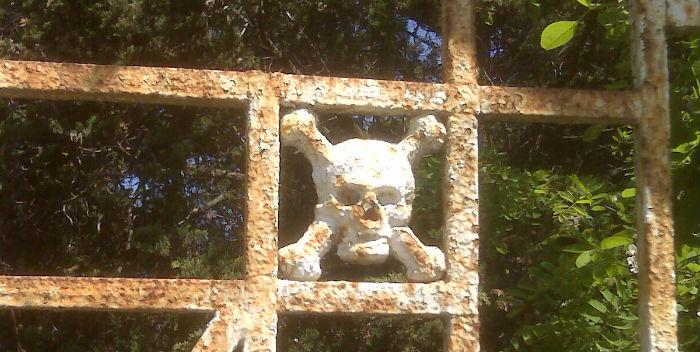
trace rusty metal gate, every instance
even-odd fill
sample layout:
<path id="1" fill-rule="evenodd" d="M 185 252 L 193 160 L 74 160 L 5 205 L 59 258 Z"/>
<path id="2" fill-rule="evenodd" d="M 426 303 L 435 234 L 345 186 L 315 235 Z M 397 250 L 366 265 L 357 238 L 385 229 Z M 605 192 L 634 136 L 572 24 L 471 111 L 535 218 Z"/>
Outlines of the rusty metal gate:
<path id="1" fill-rule="evenodd" d="M 245 280 L 137 279 L 74 277 L 0 277 L 0 307 L 7 308 L 180 311 L 206 311 L 215 313 L 193 351 L 231 351 L 241 342 L 244 351 L 275 351 L 277 319 L 279 313 L 346 313 L 422 315 L 442 317 L 445 325 L 445 351 L 478 351 L 478 201 L 477 120 L 495 118 L 556 123 L 630 123 L 636 130 L 636 175 L 637 179 L 641 346 L 643 351 L 677 351 L 669 131 L 669 94 L 666 41 L 666 31 L 700 29 L 700 0 L 632 0 L 632 43 L 636 81 L 635 88 L 628 91 L 607 91 L 479 86 L 476 81 L 475 0 L 447 0 L 442 3 L 444 84 L 305 76 L 257 72 L 233 72 L 163 68 L 129 67 L 0 60 L 0 96 L 64 100 L 88 100 L 248 108 L 246 241 Z M 428 112 L 447 118 L 445 244 L 447 275 L 442 281 L 431 283 L 296 282 L 278 279 L 277 221 L 278 217 L 280 146 L 279 136 L 280 106 L 312 106 L 318 111 L 411 115 Z"/>

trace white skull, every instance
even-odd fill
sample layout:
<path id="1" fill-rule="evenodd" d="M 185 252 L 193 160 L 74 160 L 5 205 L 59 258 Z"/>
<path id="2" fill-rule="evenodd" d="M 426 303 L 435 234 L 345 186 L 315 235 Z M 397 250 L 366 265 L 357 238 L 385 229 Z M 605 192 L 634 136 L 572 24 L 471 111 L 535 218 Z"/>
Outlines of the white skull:
<path id="1" fill-rule="evenodd" d="M 381 263 L 393 255 L 407 267 L 409 280 L 417 281 L 431 281 L 437 279 L 444 270 L 444 256 L 438 248 L 425 246 L 416 238 L 407 226 L 410 218 L 415 187 L 411 164 L 422 153 L 440 146 L 446 129 L 431 115 L 413 121 L 411 132 L 402 142 L 395 144 L 374 140 L 352 139 L 332 146 L 316 128 L 314 115 L 305 110 L 298 110 L 284 117 L 282 125 L 283 142 L 298 147 L 311 162 L 313 167 L 313 178 L 320 204 L 316 207 L 315 219 L 300 241 L 280 250 L 282 275 L 301 280 L 316 280 L 320 274 L 320 259 L 328 250 L 333 243 L 337 243 L 337 255 L 345 262 L 365 265 Z"/>
<path id="2" fill-rule="evenodd" d="M 318 210 L 318 216 L 325 221 L 336 221 L 341 242 L 338 246 L 338 255 L 343 261 L 361 264 L 372 264 L 384 262 L 389 256 L 389 240 L 392 235 L 392 227 L 408 225 L 415 186 L 411 166 L 407 158 L 397 146 L 383 141 L 351 139 L 334 146 L 331 151 L 330 159 L 334 161 L 325 167 L 317 168 L 313 174 L 319 200 L 325 200 Z"/>

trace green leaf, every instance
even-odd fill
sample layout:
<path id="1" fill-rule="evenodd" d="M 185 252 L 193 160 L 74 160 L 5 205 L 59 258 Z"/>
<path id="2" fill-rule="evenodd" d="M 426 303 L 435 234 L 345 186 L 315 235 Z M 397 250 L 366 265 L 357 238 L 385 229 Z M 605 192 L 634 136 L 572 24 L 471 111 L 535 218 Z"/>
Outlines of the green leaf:
<path id="1" fill-rule="evenodd" d="M 582 253 L 582 252 L 591 250 L 591 246 L 590 245 L 576 244 L 572 244 L 574 245 L 570 245 L 563 248 L 562 251 L 570 253 Z"/>
<path id="2" fill-rule="evenodd" d="M 621 347 L 626 345 L 627 343 L 627 342 L 621 339 L 615 339 L 607 337 L 604 333 L 603 335 L 604 339 L 612 345 L 616 347 Z"/>
<path id="3" fill-rule="evenodd" d="M 610 249 L 621 246 L 626 245 L 633 243 L 633 240 L 630 238 L 619 236 L 612 236 L 602 240 L 600 245 L 601 249 L 605 250 Z"/>
<path id="4" fill-rule="evenodd" d="M 610 291 L 606 289 L 605 289 L 601 291 L 601 293 L 607 301 L 611 304 L 616 307 L 618 304 L 619 300 L 617 296 Z"/>
<path id="5" fill-rule="evenodd" d="M 575 201 L 571 194 L 563 191 L 559 191 L 557 192 L 559 196 L 571 203 L 574 203 Z"/>
<path id="6" fill-rule="evenodd" d="M 689 263 L 687 266 L 690 271 L 696 273 L 700 272 L 700 264 L 694 263 Z"/>
<path id="7" fill-rule="evenodd" d="M 591 315 L 584 313 L 578 313 L 582 316 L 588 320 L 594 322 L 598 323 L 602 322 L 602 319 L 599 317 Z"/>
<path id="8" fill-rule="evenodd" d="M 597 341 L 595 344 L 598 349 L 598 351 L 603 352 L 613 351 L 611 349 L 601 346 Z"/>
<path id="9" fill-rule="evenodd" d="M 638 317 L 632 314 L 626 315 L 628 314 L 621 314 L 617 317 L 623 320 L 630 321 L 635 321 L 639 319 Z"/>
<path id="10" fill-rule="evenodd" d="M 546 50 L 551 50 L 566 44 L 573 38 L 578 21 L 558 21 L 547 26 L 542 33 L 540 43 L 541 47 Z"/>
<path id="11" fill-rule="evenodd" d="M 591 208 L 592 211 L 597 211 L 595 212 L 604 211 L 606 208 L 604 206 L 596 205 Z"/>
<path id="12" fill-rule="evenodd" d="M 585 266 L 589 263 L 590 263 L 592 259 L 592 255 L 593 251 L 592 250 L 588 250 L 581 253 L 579 255 L 576 259 L 575 264 L 577 268 L 581 268 Z"/>
<path id="13" fill-rule="evenodd" d="M 636 194 L 636 188 L 628 188 L 624 190 L 623 190 L 621 194 L 621 197 L 624 198 L 631 198 L 635 196 Z"/>
<path id="14" fill-rule="evenodd" d="M 591 7 L 591 1 L 589 0 L 577 0 L 577 2 L 586 7 L 589 8 Z"/>
<path id="15" fill-rule="evenodd" d="M 602 313 L 606 313 L 608 310 L 606 306 L 601 302 L 595 299 L 592 299 L 588 301 L 589 305 L 590 305 L 594 308 Z"/>

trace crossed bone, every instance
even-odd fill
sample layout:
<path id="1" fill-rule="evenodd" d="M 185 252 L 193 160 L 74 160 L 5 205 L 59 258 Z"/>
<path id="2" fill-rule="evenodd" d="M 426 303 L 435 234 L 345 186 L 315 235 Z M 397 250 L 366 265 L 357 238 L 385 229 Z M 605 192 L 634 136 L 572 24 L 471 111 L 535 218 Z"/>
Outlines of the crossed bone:
<path id="1" fill-rule="evenodd" d="M 422 155 L 438 149 L 444 143 L 445 127 L 431 115 L 412 120 L 408 134 L 400 143 L 394 144 L 376 140 L 351 139 L 333 146 L 318 129 L 316 117 L 310 111 L 302 109 L 289 113 L 281 119 L 282 144 L 297 147 L 314 167 L 312 175 L 320 204 L 316 204 L 314 220 L 298 241 L 279 250 L 281 275 L 291 280 L 310 281 L 318 280 L 321 274 L 320 259 L 336 244 L 337 254 L 343 262 L 367 265 L 383 263 L 392 255 L 405 266 L 408 281 L 427 282 L 438 280 L 445 271 L 444 253 L 438 248 L 424 245 L 408 226 L 414 198 L 415 184 L 411 166 Z"/>

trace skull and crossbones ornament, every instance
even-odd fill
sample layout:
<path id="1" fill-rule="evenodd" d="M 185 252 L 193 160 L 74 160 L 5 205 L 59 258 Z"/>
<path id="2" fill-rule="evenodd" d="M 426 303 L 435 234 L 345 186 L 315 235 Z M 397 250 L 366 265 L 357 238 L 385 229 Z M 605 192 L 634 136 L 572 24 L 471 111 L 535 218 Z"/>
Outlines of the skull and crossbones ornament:
<path id="1" fill-rule="evenodd" d="M 415 182 L 411 166 L 422 155 L 438 149 L 444 143 L 445 127 L 433 116 L 426 116 L 412 120 L 407 136 L 397 144 L 376 140 L 351 139 L 335 145 L 331 144 L 318 129 L 316 117 L 309 110 L 301 109 L 287 114 L 281 119 L 282 145 L 296 147 L 310 162 L 313 168 L 312 175 L 319 201 L 315 209 L 315 218 L 298 241 L 279 250 L 280 271 L 282 276 L 289 279 L 303 281 L 317 281 L 321 275 L 320 260 L 336 244 L 339 259 L 347 263 L 369 265 L 382 263 L 392 256 L 399 260 L 405 267 L 408 280 L 415 282 L 429 282 L 438 280 L 445 271 L 445 256 L 439 248 L 424 245 L 408 226 L 411 214 L 415 188 Z"/>

